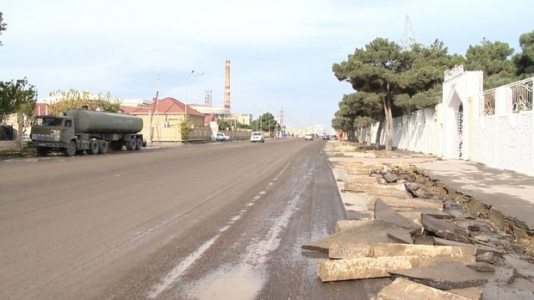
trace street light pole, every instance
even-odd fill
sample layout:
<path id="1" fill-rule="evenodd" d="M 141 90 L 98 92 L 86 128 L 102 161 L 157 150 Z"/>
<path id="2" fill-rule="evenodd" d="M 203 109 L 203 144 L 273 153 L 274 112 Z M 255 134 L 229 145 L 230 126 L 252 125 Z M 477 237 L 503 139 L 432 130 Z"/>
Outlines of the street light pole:
<path id="1" fill-rule="evenodd" d="M 183 119 L 187 118 L 187 101 L 188 103 L 187 95 L 188 81 L 195 71 L 196 70 L 192 70 L 186 79 L 185 92 L 185 102 L 184 106 L 185 114 L 185 118 Z"/>

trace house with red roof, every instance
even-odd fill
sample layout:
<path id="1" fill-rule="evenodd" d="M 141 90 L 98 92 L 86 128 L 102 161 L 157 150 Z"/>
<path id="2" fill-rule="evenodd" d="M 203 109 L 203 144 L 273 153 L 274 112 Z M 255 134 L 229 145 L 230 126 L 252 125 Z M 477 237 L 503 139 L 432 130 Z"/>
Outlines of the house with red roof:
<path id="1" fill-rule="evenodd" d="M 201 113 L 188 105 L 186 105 L 174 98 L 168 97 L 162 99 L 157 99 L 149 104 L 144 104 L 134 107 L 123 107 L 123 112 L 129 114 L 138 116 L 142 118 L 144 123 L 142 134 L 148 142 L 184 142 L 180 130 L 182 122 L 187 118 L 192 122 L 192 130 L 189 134 L 188 141 L 193 141 L 210 140 L 212 135 L 210 127 L 204 125 L 205 114 Z"/>

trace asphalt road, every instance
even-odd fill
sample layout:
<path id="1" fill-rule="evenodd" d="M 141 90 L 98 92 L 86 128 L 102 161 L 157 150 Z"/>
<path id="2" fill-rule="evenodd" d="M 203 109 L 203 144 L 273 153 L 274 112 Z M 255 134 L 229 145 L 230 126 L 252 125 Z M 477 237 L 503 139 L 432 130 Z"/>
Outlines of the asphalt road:
<path id="1" fill-rule="evenodd" d="M 0 299 L 365 299 L 377 294 L 381 281 L 347 282 L 324 284 L 317 278 L 316 267 L 320 257 L 301 251 L 301 244 L 333 232 L 335 221 L 344 218 L 344 209 L 328 162 L 323 152 L 324 141 L 307 142 L 302 139 L 268 140 L 265 144 L 242 142 L 214 143 L 91 156 L 54 157 L 0 161 Z"/>

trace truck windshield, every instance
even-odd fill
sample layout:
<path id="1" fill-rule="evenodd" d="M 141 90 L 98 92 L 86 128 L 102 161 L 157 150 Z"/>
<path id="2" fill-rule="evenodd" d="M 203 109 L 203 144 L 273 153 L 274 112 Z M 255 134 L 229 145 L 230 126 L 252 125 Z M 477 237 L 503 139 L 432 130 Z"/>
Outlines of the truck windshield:
<path id="1" fill-rule="evenodd" d="M 39 126 L 45 126 L 60 127 L 62 124 L 63 119 L 62 118 L 48 117 L 37 117 L 34 122 L 34 125 Z"/>

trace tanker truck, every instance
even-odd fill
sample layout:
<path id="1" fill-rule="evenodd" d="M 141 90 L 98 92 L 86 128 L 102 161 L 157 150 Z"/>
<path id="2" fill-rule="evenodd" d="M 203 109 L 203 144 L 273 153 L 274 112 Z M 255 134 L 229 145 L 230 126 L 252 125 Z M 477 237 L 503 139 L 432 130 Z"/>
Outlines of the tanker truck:
<path id="1" fill-rule="evenodd" d="M 63 152 L 68 156 L 72 156 L 78 153 L 85 151 L 89 154 L 99 154 L 108 152 L 110 150 L 120 150 L 124 146 L 129 150 L 141 150 L 143 146 L 143 135 L 138 133 L 143 129 L 143 121 L 140 117 L 124 114 L 99 111 L 93 111 L 85 109 L 73 109 L 67 111 L 60 115 L 45 115 L 37 116 L 32 125 L 29 146 L 36 148 L 37 153 L 41 156 L 46 156 L 49 151 L 55 150 L 59 150 Z"/>

